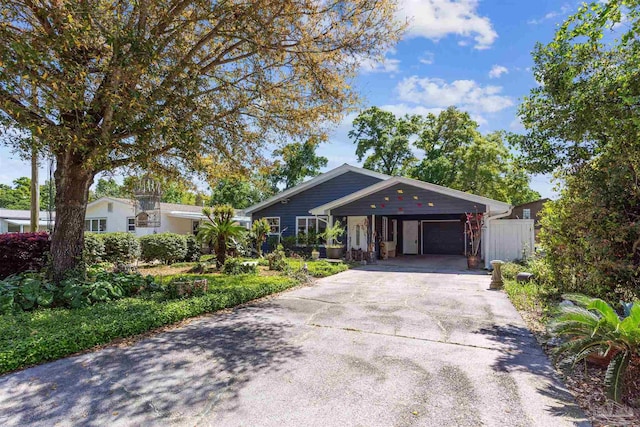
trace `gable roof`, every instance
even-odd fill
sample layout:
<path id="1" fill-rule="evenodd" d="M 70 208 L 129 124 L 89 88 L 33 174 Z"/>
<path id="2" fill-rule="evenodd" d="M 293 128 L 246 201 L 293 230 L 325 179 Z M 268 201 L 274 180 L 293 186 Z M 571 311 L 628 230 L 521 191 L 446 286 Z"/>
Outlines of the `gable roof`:
<path id="1" fill-rule="evenodd" d="M 194 205 L 170 203 L 160 202 L 160 208 L 161 212 L 166 213 L 172 216 L 197 219 L 201 219 L 206 217 L 202 214 L 203 207 Z M 128 205 L 132 208 L 134 207 L 133 200 L 129 199 L 106 196 L 98 199 L 88 204 L 88 208 L 103 202 L 115 202 Z M 244 216 L 244 211 L 236 209 L 234 218 L 242 219 Z"/>
<path id="2" fill-rule="evenodd" d="M 404 177 L 390 177 L 389 179 L 375 184 L 341 198 L 309 210 L 312 215 L 324 215 L 328 214 L 330 210 L 347 204 L 374 193 L 385 189 L 397 184 L 402 184 L 412 186 L 457 198 L 485 205 L 489 208 L 489 212 L 494 214 L 507 212 L 511 208 L 510 204 L 465 192 L 422 181 Z"/>
<path id="3" fill-rule="evenodd" d="M 352 172 L 377 178 L 383 180 L 387 180 L 392 177 L 388 175 L 366 169 L 353 166 L 345 163 L 345 164 L 319 175 L 298 185 L 283 191 L 261 202 L 247 208 L 243 211 L 248 215 L 258 210 L 265 208 L 294 195 L 302 192 L 345 173 Z"/>

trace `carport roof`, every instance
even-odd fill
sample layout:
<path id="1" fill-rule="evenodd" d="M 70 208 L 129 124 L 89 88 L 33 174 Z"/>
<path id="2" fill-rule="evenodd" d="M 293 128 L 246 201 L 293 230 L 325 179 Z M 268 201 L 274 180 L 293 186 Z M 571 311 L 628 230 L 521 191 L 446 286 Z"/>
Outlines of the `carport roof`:
<path id="1" fill-rule="evenodd" d="M 508 203 L 502 202 L 488 198 L 422 181 L 404 177 L 395 177 L 385 180 L 348 195 L 312 209 L 309 212 L 314 215 L 325 215 L 329 214 L 331 210 L 360 199 L 374 193 L 398 184 L 406 185 L 431 191 L 453 197 L 485 205 L 487 206 L 490 215 L 495 215 L 508 212 L 512 206 Z"/>

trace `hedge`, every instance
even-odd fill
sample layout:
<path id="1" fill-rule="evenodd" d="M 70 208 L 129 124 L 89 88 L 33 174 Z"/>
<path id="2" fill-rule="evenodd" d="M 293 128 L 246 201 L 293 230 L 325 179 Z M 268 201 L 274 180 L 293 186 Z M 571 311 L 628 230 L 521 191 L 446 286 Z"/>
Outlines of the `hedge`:
<path id="1" fill-rule="evenodd" d="M 98 304 L 90 307 L 79 309 L 44 309 L 28 312 L 0 316 L 0 374 L 36 364 L 61 358 L 77 352 L 108 343 L 114 339 L 133 336 L 166 325 L 172 324 L 188 318 L 230 307 L 293 287 L 298 283 L 293 279 L 280 276 L 261 277 L 257 276 L 192 276 L 209 278 L 209 292 L 204 296 L 175 300 L 163 300 L 162 293 L 148 298 L 130 298 Z"/>
<path id="2" fill-rule="evenodd" d="M 86 232 L 84 235 L 84 248 L 83 255 L 84 259 L 87 264 L 93 264 L 101 262 L 105 259 L 106 254 L 104 241 L 100 234 Z"/>
<path id="3" fill-rule="evenodd" d="M 140 244 L 138 239 L 133 234 L 125 232 L 100 233 L 100 237 L 104 244 L 104 252 L 105 250 L 104 260 L 111 262 L 130 262 L 136 259 L 140 256 Z"/>
<path id="4" fill-rule="evenodd" d="M 43 268 L 47 261 L 47 255 L 50 249 L 50 241 L 48 233 L 44 232 L 35 232 L 33 233 L 10 233 L 0 234 L 0 279 L 28 270 L 39 270 Z"/>
<path id="5" fill-rule="evenodd" d="M 186 236 L 173 233 L 161 233 L 159 234 L 153 234 L 140 237 L 141 254 L 142 260 L 149 261 L 158 260 L 169 264 L 174 262 L 186 260 L 188 250 Z"/>

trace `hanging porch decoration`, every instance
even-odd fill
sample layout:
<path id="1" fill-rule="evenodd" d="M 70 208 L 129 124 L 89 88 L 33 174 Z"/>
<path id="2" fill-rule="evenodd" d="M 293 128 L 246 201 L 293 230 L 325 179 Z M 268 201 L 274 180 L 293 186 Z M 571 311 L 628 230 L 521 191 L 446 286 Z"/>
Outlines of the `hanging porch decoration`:
<path id="1" fill-rule="evenodd" d="M 135 226 L 141 228 L 156 228 L 161 226 L 161 184 L 147 175 L 141 178 L 134 190 L 135 212 Z"/>

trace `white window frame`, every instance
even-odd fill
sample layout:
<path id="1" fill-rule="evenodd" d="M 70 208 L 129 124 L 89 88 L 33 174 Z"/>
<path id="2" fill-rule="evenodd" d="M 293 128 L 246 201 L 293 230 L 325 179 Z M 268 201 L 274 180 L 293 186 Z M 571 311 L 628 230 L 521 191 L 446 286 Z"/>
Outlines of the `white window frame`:
<path id="1" fill-rule="evenodd" d="M 126 224 L 127 232 L 134 233 L 136 232 L 135 217 L 127 217 L 126 220 Z M 132 227 L 133 227 L 133 229 L 129 228 Z M 132 224 L 131 222 L 132 220 Z"/>
<path id="2" fill-rule="evenodd" d="M 523 219 L 531 219 L 531 209 L 529 208 L 523 208 Z"/>
<path id="3" fill-rule="evenodd" d="M 102 233 L 108 232 L 107 231 L 107 218 L 101 217 L 103 218 L 85 218 L 85 232 Z M 104 230 L 100 230 L 100 221 L 104 221 Z M 97 229 L 94 230 L 93 227 L 94 221 L 97 221 Z M 87 231 L 86 226 L 86 222 L 89 221 L 89 228 Z"/>
<path id="4" fill-rule="evenodd" d="M 280 235 L 281 231 L 281 218 L 279 217 L 264 217 L 267 221 L 269 223 L 270 229 L 268 235 Z M 271 224 L 270 220 L 277 220 L 277 226 Z M 272 227 L 277 227 L 277 231 L 272 231 Z"/>
<path id="5" fill-rule="evenodd" d="M 320 221 L 325 222 L 325 231 L 329 226 L 328 216 L 296 216 L 295 230 L 296 240 L 296 246 L 307 246 L 298 242 L 299 228 L 298 226 L 299 220 L 305 220 L 305 229 L 308 233 L 309 227 L 309 220 L 311 219 L 316 220 L 316 234 L 318 231 L 318 225 Z M 323 247 L 326 245 L 320 244 L 317 246 Z"/>

